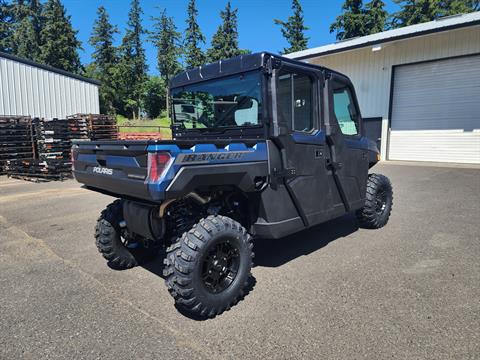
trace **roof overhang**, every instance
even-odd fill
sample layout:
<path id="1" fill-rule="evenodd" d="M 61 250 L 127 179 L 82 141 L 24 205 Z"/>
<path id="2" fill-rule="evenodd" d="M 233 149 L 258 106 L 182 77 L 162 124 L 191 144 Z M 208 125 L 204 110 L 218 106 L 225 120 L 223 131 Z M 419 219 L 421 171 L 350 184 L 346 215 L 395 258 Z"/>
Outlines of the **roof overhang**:
<path id="1" fill-rule="evenodd" d="M 328 55 L 386 43 L 442 32 L 448 31 L 461 28 L 476 26 L 480 25 L 480 12 L 472 12 L 474 13 L 464 14 L 446 17 L 433 21 L 391 30 L 378 33 L 362 37 L 354 38 L 332 44 L 283 55 L 288 58 L 299 60 Z"/>
<path id="2" fill-rule="evenodd" d="M 38 68 L 51 72 L 59 74 L 67 77 L 72 78 L 95 85 L 100 86 L 101 82 L 72 73 L 50 66 L 42 64 L 32 61 L 28 59 L 22 58 L 6 53 L 0 52 L 0 58 L 4 58 L 20 63 L 30 66 Z"/>

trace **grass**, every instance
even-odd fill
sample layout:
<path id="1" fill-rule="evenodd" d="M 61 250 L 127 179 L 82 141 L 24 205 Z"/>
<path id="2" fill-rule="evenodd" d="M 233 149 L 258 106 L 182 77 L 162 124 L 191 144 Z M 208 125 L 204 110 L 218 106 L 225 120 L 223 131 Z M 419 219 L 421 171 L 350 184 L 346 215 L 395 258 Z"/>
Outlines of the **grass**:
<path id="1" fill-rule="evenodd" d="M 119 131 L 123 133 L 134 132 L 140 133 L 143 132 L 160 132 L 162 139 L 171 139 L 170 118 L 158 118 L 150 120 L 132 120 L 120 115 L 117 115 L 117 124 L 119 127 Z"/>

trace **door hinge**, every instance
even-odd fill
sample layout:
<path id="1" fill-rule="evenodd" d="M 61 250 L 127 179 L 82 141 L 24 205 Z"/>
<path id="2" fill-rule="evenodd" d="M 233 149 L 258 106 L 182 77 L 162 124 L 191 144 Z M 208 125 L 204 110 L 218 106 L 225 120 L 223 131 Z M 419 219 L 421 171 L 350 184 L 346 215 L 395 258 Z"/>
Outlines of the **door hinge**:
<path id="1" fill-rule="evenodd" d="M 330 158 L 329 160 L 327 157 L 326 161 L 326 165 L 327 169 L 338 170 L 342 168 L 343 167 L 343 163 L 339 162 L 332 162 Z"/>

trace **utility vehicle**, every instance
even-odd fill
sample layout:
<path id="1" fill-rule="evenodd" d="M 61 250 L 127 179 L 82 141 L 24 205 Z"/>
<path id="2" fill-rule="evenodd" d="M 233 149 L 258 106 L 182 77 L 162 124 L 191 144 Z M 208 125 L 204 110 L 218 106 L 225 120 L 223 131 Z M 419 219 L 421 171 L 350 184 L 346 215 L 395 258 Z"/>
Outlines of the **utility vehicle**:
<path id="1" fill-rule="evenodd" d="M 379 153 L 375 143 L 366 138 L 353 85 L 347 77 L 332 70 L 267 53 L 256 53 L 210 64 L 176 75 L 170 83 L 173 140 L 76 142 L 72 149 L 75 178 L 89 189 L 119 198 L 102 212 L 96 226 L 95 238 L 98 249 L 112 267 L 130 268 L 156 255 L 164 247 L 164 275 L 167 286 L 177 305 L 194 315 L 212 317 L 231 307 L 242 297 L 248 284 L 254 256 L 252 239 L 260 238 L 280 238 L 355 211 L 360 225 L 367 228 L 379 228 L 387 224 L 392 206 L 392 186 L 385 176 L 369 173 L 369 169 L 379 161 Z"/>

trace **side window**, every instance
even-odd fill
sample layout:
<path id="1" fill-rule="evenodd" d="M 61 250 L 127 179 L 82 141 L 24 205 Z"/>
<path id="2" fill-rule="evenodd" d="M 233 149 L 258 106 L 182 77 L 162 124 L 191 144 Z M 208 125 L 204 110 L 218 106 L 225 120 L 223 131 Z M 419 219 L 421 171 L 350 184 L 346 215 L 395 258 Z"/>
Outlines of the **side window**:
<path id="1" fill-rule="evenodd" d="M 359 134 L 358 113 L 354 104 L 350 89 L 342 84 L 343 85 L 338 84 L 339 88 L 335 87 L 334 92 L 334 111 L 341 130 L 344 135 L 355 135 Z"/>
<path id="2" fill-rule="evenodd" d="M 289 123 L 289 128 L 295 131 L 308 132 L 313 129 L 313 107 L 312 103 L 313 89 L 313 81 L 308 75 L 285 72 L 281 72 L 279 76 L 278 89 L 278 109 L 281 115 Z"/>

